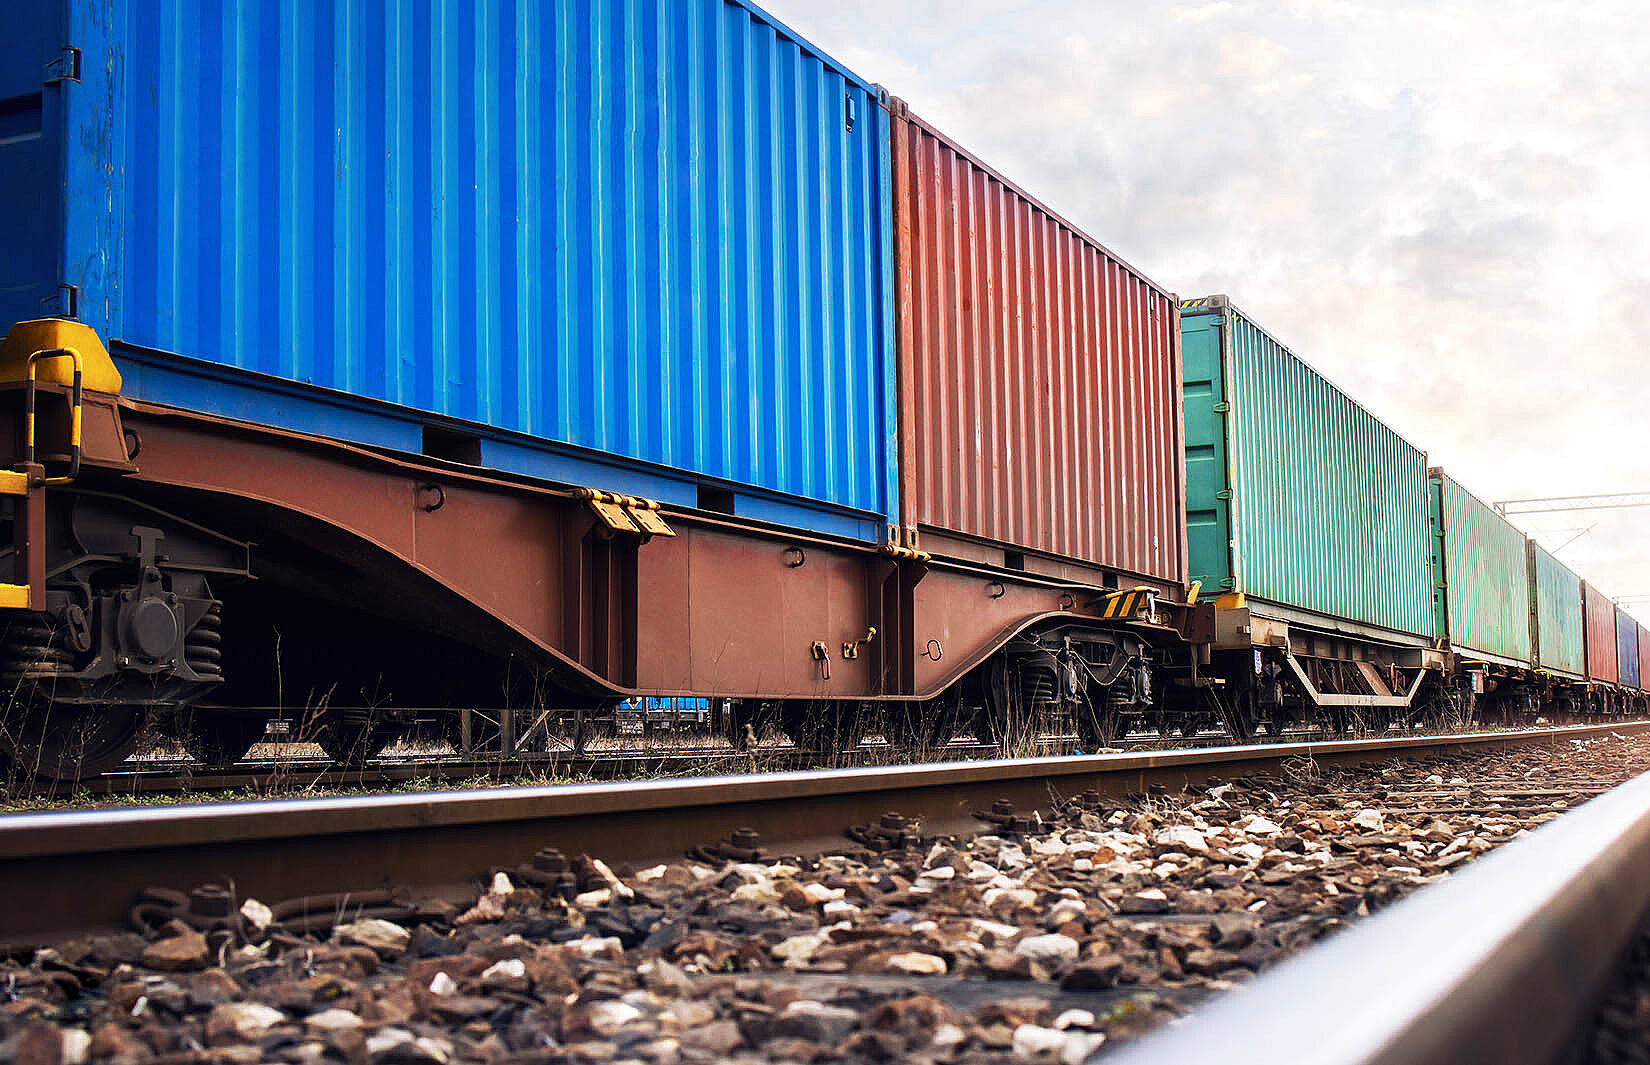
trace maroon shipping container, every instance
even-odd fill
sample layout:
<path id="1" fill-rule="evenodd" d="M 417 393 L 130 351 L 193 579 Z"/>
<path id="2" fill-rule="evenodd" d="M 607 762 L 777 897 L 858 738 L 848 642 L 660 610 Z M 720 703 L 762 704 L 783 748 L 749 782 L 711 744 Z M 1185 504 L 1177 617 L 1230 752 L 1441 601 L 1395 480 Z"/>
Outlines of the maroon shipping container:
<path id="1" fill-rule="evenodd" d="M 1650 638 L 1650 631 L 1642 623 L 1638 625 L 1639 687 L 1644 690 L 1650 690 L 1650 643 L 1646 643 Z"/>
<path id="2" fill-rule="evenodd" d="M 1039 552 L 1180 586 L 1185 580 L 1183 432 L 1177 299 L 920 119 L 897 99 L 890 102 L 900 353 L 900 461 L 903 525 L 922 529 L 923 549 L 1034 569 L 1051 567 L 1035 558 L 1010 560 L 1000 553 Z"/>
<path id="3" fill-rule="evenodd" d="M 1583 597 L 1586 628 L 1586 650 L 1588 679 L 1615 684 L 1618 675 L 1616 614 L 1613 602 L 1587 582 L 1583 581 Z"/>

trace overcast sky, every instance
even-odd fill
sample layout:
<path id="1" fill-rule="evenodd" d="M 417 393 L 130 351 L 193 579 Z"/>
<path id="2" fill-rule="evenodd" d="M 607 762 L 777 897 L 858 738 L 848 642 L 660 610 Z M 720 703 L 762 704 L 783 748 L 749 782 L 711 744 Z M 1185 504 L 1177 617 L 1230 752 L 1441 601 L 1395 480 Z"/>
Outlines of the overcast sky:
<path id="1" fill-rule="evenodd" d="M 1650 35 L 1638 31 L 1642 4 L 1531 5 L 1303 0 L 1273 3 L 1007 2 L 1003 0 L 765 0 L 770 11 L 1043 199 L 1161 284 L 1185 297 L 1221 292 L 1485 499 L 1650 489 L 1650 398 L 1643 339 L 1650 334 Z M 1524 518 L 1549 548 L 1596 523 L 1560 557 L 1613 596 L 1650 595 L 1650 509 Z M 1650 623 L 1650 597 L 1633 609 Z"/>

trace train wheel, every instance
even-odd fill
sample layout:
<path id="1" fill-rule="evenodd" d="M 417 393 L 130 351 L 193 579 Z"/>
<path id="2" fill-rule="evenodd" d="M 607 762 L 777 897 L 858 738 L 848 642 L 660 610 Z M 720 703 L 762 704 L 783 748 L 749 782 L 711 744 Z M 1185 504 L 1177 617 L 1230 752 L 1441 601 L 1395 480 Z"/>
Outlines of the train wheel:
<path id="1" fill-rule="evenodd" d="M 251 748 L 264 737 L 268 719 L 262 714 L 246 714 L 227 711 L 197 713 L 191 744 L 198 758 L 207 766 L 220 767 L 232 765 L 244 758 Z"/>
<path id="2" fill-rule="evenodd" d="M 118 766 L 136 749 L 147 716 L 143 707 L 119 705 L 93 707 L 62 703 L 26 701 L 7 707 L 0 722 L 0 753 L 15 771 L 50 780 L 73 781 L 95 776 Z"/>

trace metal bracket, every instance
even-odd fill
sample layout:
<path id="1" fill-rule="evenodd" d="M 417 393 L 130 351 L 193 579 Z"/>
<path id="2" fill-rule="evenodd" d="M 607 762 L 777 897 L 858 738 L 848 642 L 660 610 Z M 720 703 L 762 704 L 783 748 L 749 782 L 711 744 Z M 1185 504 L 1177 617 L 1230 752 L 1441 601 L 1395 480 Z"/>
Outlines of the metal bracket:
<path id="1" fill-rule="evenodd" d="M 829 649 L 824 641 L 814 641 L 810 646 L 810 657 L 820 664 L 821 680 L 830 680 L 830 662 Z"/>
<path id="2" fill-rule="evenodd" d="M 1408 708 L 1427 675 L 1427 669 L 1419 670 L 1406 693 L 1400 696 L 1328 694 L 1319 692 L 1293 653 L 1285 649 L 1284 656 L 1296 678 L 1315 705 L 1327 707 L 1346 706 Z"/>
<path id="3" fill-rule="evenodd" d="M 846 660 L 858 659 L 860 652 L 860 647 L 873 641 L 878 633 L 875 627 L 869 627 L 866 635 L 857 640 L 850 642 L 844 642 L 842 646 L 842 657 Z"/>
<path id="4" fill-rule="evenodd" d="M 55 84 L 64 81 L 80 81 L 81 61 L 81 49 L 70 46 L 64 46 L 58 57 L 46 63 L 43 69 L 43 84 Z"/>

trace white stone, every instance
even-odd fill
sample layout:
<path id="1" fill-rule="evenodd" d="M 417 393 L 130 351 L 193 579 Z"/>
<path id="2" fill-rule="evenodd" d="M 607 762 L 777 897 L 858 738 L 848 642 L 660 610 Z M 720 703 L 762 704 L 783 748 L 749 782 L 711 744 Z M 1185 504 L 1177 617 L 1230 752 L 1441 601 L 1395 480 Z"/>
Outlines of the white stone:
<path id="1" fill-rule="evenodd" d="M 575 895 L 574 904 L 584 908 L 592 908 L 604 905 L 611 900 L 613 893 L 610 888 L 601 888 Z M 740 897 L 736 890 L 735 898 Z M 738 890 L 745 890 L 746 885 Z"/>
<path id="2" fill-rule="evenodd" d="M 288 1019 L 282 1011 L 262 1004 L 241 1002 L 220 1004 L 213 1009 L 211 1019 L 219 1024 L 227 1024 L 240 1039 L 250 1042 L 261 1038 L 269 1028 Z"/>
<path id="3" fill-rule="evenodd" d="M 87 1032 L 79 1028 L 65 1028 L 60 1030 L 61 1058 L 63 1065 L 83 1065 L 87 1061 L 92 1038 Z"/>
<path id="4" fill-rule="evenodd" d="M 999 871 L 995 866 L 979 861 L 972 861 L 967 874 L 968 879 L 972 881 L 981 881 L 990 880 L 999 875 Z"/>
<path id="5" fill-rule="evenodd" d="M 1264 817 L 1256 816 L 1247 820 L 1247 824 L 1240 822 L 1240 826 L 1250 835 L 1263 836 L 1275 836 L 1281 834 L 1283 830 L 1278 824 Z"/>
<path id="6" fill-rule="evenodd" d="M 1191 827 L 1182 825 L 1171 825 L 1159 830 L 1153 837 L 1153 842 L 1158 845 L 1166 845 L 1201 853 L 1208 851 L 1208 844 L 1204 835 Z"/>
<path id="7" fill-rule="evenodd" d="M 921 874 L 923 878 L 935 880 L 948 880 L 953 879 L 956 875 L 956 871 L 954 867 L 946 865 L 927 869 Z"/>
<path id="8" fill-rule="evenodd" d="M 1053 1023 L 1054 1028 L 1062 1030 L 1073 1028 L 1093 1028 L 1097 1022 L 1096 1016 L 1091 1011 L 1080 1009 L 1068 1009 L 1057 1017 Z"/>
<path id="9" fill-rule="evenodd" d="M 243 919 L 257 931 L 262 933 L 273 921 L 274 917 L 271 909 L 259 900 L 248 898 L 242 905 L 239 911 Z"/>
<path id="10" fill-rule="evenodd" d="M 805 934 L 790 937 L 775 945 L 772 949 L 773 955 L 789 967 L 797 968 L 805 965 L 812 956 L 828 942 L 827 936 L 820 934 Z"/>
<path id="11" fill-rule="evenodd" d="M 1094 870 L 1094 863 L 1090 858 L 1076 858 L 1072 864 L 1072 870 L 1079 872 L 1088 872 Z"/>
<path id="12" fill-rule="evenodd" d="M 622 953 L 623 949 L 621 941 L 616 937 L 605 937 L 587 936 L 581 939 L 572 941 L 572 946 L 586 956 L 593 956 L 600 953 L 609 952 L 617 955 Z"/>
<path id="13" fill-rule="evenodd" d="M 990 888 L 982 896 L 984 903 L 988 908 L 994 906 L 998 900 L 1007 898 L 1017 906 L 1022 907 L 1030 907 L 1035 906 L 1037 899 L 1037 893 L 1031 889 L 1017 888 L 1010 889 Z"/>
<path id="14" fill-rule="evenodd" d="M 773 882 L 764 878 L 758 881 L 742 885 L 733 891 L 732 898 L 737 901 L 752 902 L 762 905 L 779 902 L 780 894 Z"/>
<path id="15" fill-rule="evenodd" d="M 482 972 L 480 979 L 483 984 L 511 982 L 526 979 L 526 969 L 523 961 L 518 958 L 508 958 L 497 962 Z"/>
<path id="16" fill-rule="evenodd" d="M 443 997 L 448 997 L 454 995 L 458 992 L 458 985 L 449 974 L 444 971 L 438 971 L 431 980 L 428 989 L 432 994 Z"/>
<path id="17" fill-rule="evenodd" d="M 1065 1032 L 1055 1029 L 1029 1024 L 1023 1024 L 1015 1029 L 1012 1039 L 1013 1052 L 1018 1057 L 1035 1060 L 1056 1054 L 1063 1050 L 1068 1038 Z"/>
<path id="18" fill-rule="evenodd" d="M 306 1028 L 321 1032 L 334 1032 L 359 1028 L 363 1025 L 362 1019 L 350 1011 L 334 1007 L 315 1014 L 305 1019 Z"/>
<path id="19" fill-rule="evenodd" d="M 1249 861 L 1259 861 L 1268 851 L 1262 846 L 1251 841 L 1233 849 L 1232 853 Z"/>
<path id="20" fill-rule="evenodd" d="M 1384 826 L 1384 814 L 1380 809 L 1366 808 L 1361 810 L 1350 819 L 1353 824 L 1370 831 L 1380 831 Z"/>
<path id="21" fill-rule="evenodd" d="M 814 904 L 844 898 L 846 890 L 839 888 L 831 888 L 819 883 L 812 882 L 802 885 L 802 890 Z"/>
<path id="22" fill-rule="evenodd" d="M 593 1031 L 604 1036 L 612 1035 L 625 1025 L 641 1017 L 643 1012 L 634 1006 L 619 1000 L 604 1000 L 591 1004 L 587 1013 L 587 1021 Z"/>
<path id="23" fill-rule="evenodd" d="M 981 919 L 975 919 L 970 922 L 971 934 L 977 938 L 989 935 L 999 942 L 1009 940 L 1020 934 L 1023 930 L 1017 926 Z"/>
<path id="24" fill-rule="evenodd" d="M 1033 853 L 1042 856 L 1059 856 L 1067 853 L 1068 847 L 1064 841 L 1056 837 L 1048 837 L 1032 841 L 1031 848 Z"/>
<path id="25" fill-rule="evenodd" d="M 933 1045 L 940 1047 L 946 1047 L 958 1045 L 965 1040 L 966 1034 L 960 1027 L 949 1023 L 944 1023 L 936 1027 L 933 1037 Z"/>
<path id="26" fill-rule="evenodd" d="M 917 952 L 908 952 L 892 955 L 887 962 L 888 969 L 913 975 L 944 975 L 947 971 L 947 964 L 943 958 L 935 955 Z"/>
<path id="27" fill-rule="evenodd" d="M 1077 959 L 1080 945 L 1074 938 L 1058 933 L 1027 937 L 1019 941 L 1015 948 L 1015 953 L 1040 961 L 1068 961 Z"/>
<path id="28" fill-rule="evenodd" d="M 829 920 L 849 919 L 857 915 L 860 911 L 860 907 L 844 900 L 833 900 L 824 904 L 821 910 L 823 916 Z"/>
<path id="29" fill-rule="evenodd" d="M 635 879 L 641 882 L 649 882 L 661 878 L 668 869 L 668 865 L 660 864 L 637 873 Z"/>
<path id="30" fill-rule="evenodd" d="M 592 867 L 603 880 L 607 882 L 615 894 L 624 899 L 632 899 L 636 896 L 634 890 L 622 882 L 606 863 L 599 859 L 592 859 Z"/>
<path id="31" fill-rule="evenodd" d="M 1063 924 L 1069 921 L 1081 919 L 1086 915 L 1086 907 L 1082 902 L 1075 900 L 1066 900 L 1056 905 L 1050 913 L 1049 918 L 1050 922 L 1056 926 Z"/>
<path id="32" fill-rule="evenodd" d="M 338 926 L 334 932 L 342 943 L 366 946 L 376 951 L 399 952 L 406 949 L 412 934 L 406 929 L 390 921 L 374 918 L 368 918 Z"/>
<path id="33" fill-rule="evenodd" d="M 501 871 L 494 874 L 488 892 L 492 894 L 506 895 L 512 893 L 515 889 L 513 884 L 507 875 Z"/>
<path id="34" fill-rule="evenodd" d="M 1081 1065 L 1091 1057 L 1106 1040 L 1106 1034 L 1098 1032 L 1069 1032 L 1065 1046 L 1061 1050 L 1060 1058 L 1062 1065 Z"/>

